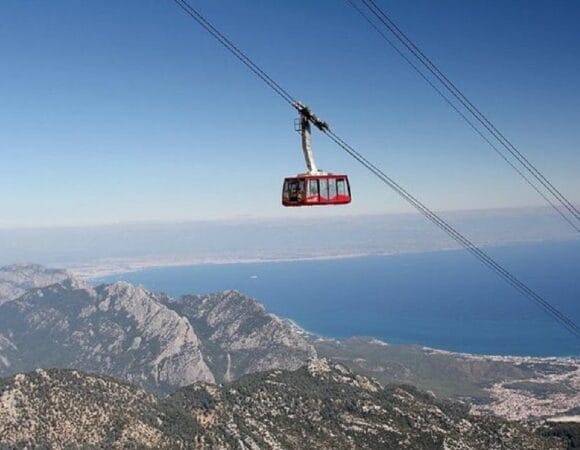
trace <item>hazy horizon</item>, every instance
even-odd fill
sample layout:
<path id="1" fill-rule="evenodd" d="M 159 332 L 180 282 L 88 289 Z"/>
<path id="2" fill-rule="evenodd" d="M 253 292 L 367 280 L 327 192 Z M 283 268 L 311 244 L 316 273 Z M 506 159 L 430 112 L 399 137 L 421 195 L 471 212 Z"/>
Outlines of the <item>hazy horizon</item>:
<path id="1" fill-rule="evenodd" d="M 104 228 L 109 227 L 130 226 L 197 224 L 249 223 L 258 222 L 262 223 L 279 222 L 286 220 L 303 222 L 339 219 L 360 219 L 380 217 L 424 217 L 414 209 L 408 208 L 400 211 L 386 212 L 371 212 L 353 215 L 347 212 L 341 212 L 340 207 L 329 209 L 321 207 L 313 208 L 299 208 L 285 209 L 282 215 L 262 215 L 243 214 L 232 216 L 182 219 L 128 220 L 97 223 L 92 224 L 76 223 L 67 224 L 63 223 L 56 223 L 48 225 L 40 224 L 18 225 L 8 225 L 0 223 L 0 231 L 43 230 Z M 526 213 L 540 213 L 547 216 L 553 215 L 557 220 L 558 216 L 550 207 L 539 205 L 524 205 L 520 206 L 477 208 L 447 209 L 433 209 L 433 211 L 443 216 L 495 213 L 499 214 Z M 574 206 L 580 207 L 580 203 Z"/>
<path id="2" fill-rule="evenodd" d="M 54 266 L 85 268 L 88 273 L 94 270 L 109 271 L 176 264 L 347 257 L 364 255 L 405 253 L 456 249 L 458 245 L 419 214 L 407 213 L 403 214 L 382 214 L 358 216 L 320 216 L 271 219 L 242 219 L 112 224 L 102 226 L 11 229 L 0 229 L 0 264 L 25 263 L 39 263 Z M 511 208 L 505 209 L 458 211 L 441 213 L 451 224 L 460 228 L 476 245 L 489 246 L 550 240 L 575 240 L 579 237 L 548 208 Z"/>

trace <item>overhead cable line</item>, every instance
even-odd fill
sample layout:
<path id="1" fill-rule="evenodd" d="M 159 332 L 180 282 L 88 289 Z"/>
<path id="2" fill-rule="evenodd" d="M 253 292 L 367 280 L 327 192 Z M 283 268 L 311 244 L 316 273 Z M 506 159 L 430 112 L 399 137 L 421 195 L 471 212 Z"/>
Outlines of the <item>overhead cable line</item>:
<path id="1" fill-rule="evenodd" d="M 577 209 L 497 128 L 441 71 L 413 42 L 377 4 L 374 0 L 360 0 L 366 7 L 383 25 L 389 31 L 404 45 L 407 49 L 469 112 L 507 151 L 517 161 L 565 208 L 578 223 L 573 224 L 566 216 L 566 221 L 572 225 L 576 231 L 580 231 L 578 227 L 580 220 L 580 213 Z M 419 74 L 441 95 L 440 91 L 418 68 L 379 28 L 367 15 L 358 8 L 352 0 L 347 0 L 359 13 Z M 515 170 L 528 184 L 532 185 L 531 181 L 520 172 L 489 140 L 485 138 L 482 132 L 475 128 L 473 124 L 467 121 L 470 126 Z M 545 195 L 541 194 L 537 187 L 532 186 L 544 199 L 564 217 L 564 213 L 557 208 L 552 201 L 548 201 Z M 464 115 L 446 98 L 447 102 L 466 120 Z"/>
<path id="2" fill-rule="evenodd" d="M 580 339 L 580 329 L 577 324 L 504 268 L 486 253 L 459 232 L 438 215 L 427 207 L 379 168 L 368 160 L 359 152 L 326 126 L 318 128 L 348 154 L 415 208 L 424 216 L 470 252 L 485 265 L 522 294 L 542 309 L 577 338 Z M 304 106 L 299 102 L 294 100 L 292 96 L 270 77 L 246 55 L 219 31 L 185 0 L 174 0 L 178 5 L 201 25 L 215 38 L 239 59 L 281 97 L 299 111 Z"/>
<path id="3" fill-rule="evenodd" d="M 562 313 L 498 263 L 493 258 L 464 236 L 442 218 L 422 203 L 395 181 L 334 133 L 330 130 L 325 133 L 338 145 L 373 174 L 419 211 L 423 215 L 471 253 L 490 269 L 515 288 L 523 295 L 534 302 L 573 334 L 580 339 L 580 329 L 573 320 Z"/>
<path id="4" fill-rule="evenodd" d="M 370 26 L 374 28 L 377 32 L 417 73 L 425 82 L 429 84 L 444 101 L 469 125 L 472 130 L 484 140 L 515 172 L 551 206 L 575 231 L 580 232 L 580 227 L 575 223 L 543 192 L 485 135 L 452 101 L 440 88 L 436 86 L 432 80 L 424 74 L 418 66 L 387 36 L 383 30 L 378 27 L 360 7 L 356 4 L 354 0 L 346 0 L 367 22 Z"/>
<path id="5" fill-rule="evenodd" d="M 277 83 L 248 57 L 245 53 L 215 27 L 202 15 L 185 0 L 174 0 L 178 5 L 200 25 L 207 31 L 245 65 L 256 75 L 289 104 L 293 105 L 298 102 L 283 88 Z"/>

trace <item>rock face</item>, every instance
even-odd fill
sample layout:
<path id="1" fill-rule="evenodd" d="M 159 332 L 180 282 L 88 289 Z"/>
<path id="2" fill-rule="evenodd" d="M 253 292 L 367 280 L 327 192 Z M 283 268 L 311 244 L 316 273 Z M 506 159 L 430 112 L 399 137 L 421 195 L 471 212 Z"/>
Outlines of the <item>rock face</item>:
<path id="1" fill-rule="evenodd" d="M 214 382 L 214 377 L 205 363 L 200 350 L 200 343 L 191 325 L 186 319 L 162 304 L 156 296 L 143 289 L 122 282 L 94 288 L 86 282 L 70 278 L 64 281 L 48 287 L 30 290 L 20 298 L 0 306 L 0 372 L 4 374 L 30 370 L 39 367 L 74 368 L 117 377 L 128 381 L 137 383 L 154 391 L 162 391 L 200 381 Z"/>
<path id="2" fill-rule="evenodd" d="M 17 298 L 23 294 L 27 290 L 33 288 L 44 287 L 62 281 L 71 276 L 67 271 L 55 269 L 49 269 L 42 266 L 31 264 L 26 265 L 15 265 L 0 267 L 0 304 Z"/>
<path id="3" fill-rule="evenodd" d="M 277 368 L 293 370 L 301 366 L 308 359 L 317 355 L 315 349 L 307 340 L 304 332 L 289 321 L 283 320 L 272 314 L 267 313 L 263 305 L 235 291 L 227 291 L 222 293 L 203 296 L 185 296 L 177 300 L 167 299 L 166 304 L 190 321 L 203 343 L 203 350 L 208 364 L 219 381 L 230 381 L 238 378 L 245 374 Z"/>
<path id="4" fill-rule="evenodd" d="M 223 387 L 202 383 L 183 388 L 169 398 L 162 400 L 138 388 L 105 377 L 89 375 L 73 370 L 39 370 L 0 381 L 0 447 L 45 447 L 58 449 L 87 447 L 110 448 L 168 448 L 227 449 L 231 448 L 296 449 L 310 448 L 361 449 L 391 448 L 414 449 L 552 449 L 565 448 L 557 440 L 542 437 L 518 425 L 495 418 L 471 416 L 465 406 L 456 403 L 436 401 L 433 397 L 409 387 L 393 386 L 385 389 L 370 379 L 350 372 L 342 366 L 323 360 L 311 360 L 307 366 L 292 372 L 280 370 L 251 375 Z"/>

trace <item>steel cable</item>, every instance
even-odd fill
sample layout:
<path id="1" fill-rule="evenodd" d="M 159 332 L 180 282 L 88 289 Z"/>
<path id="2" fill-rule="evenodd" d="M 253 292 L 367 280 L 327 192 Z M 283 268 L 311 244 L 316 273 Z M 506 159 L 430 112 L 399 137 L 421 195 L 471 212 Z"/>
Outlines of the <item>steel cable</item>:
<path id="1" fill-rule="evenodd" d="M 429 84 L 440 97 L 469 125 L 472 130 L 484 140 L 497 154 L 501 158 L 533 189 L 576 231 L 580 233 L 580 227 L 576 224 L 549 198 L 501 151 L 445 94 L 442 90 L 437 87 L 432 80 L 424 74 L 416 64 L 412 61 L 401 50 L 358 6 L 354 0 L 346 0 L 367 22 L 370 26 L 374 28 L 385 41 L 411 66 L 424 81 Z"/>
<path id="2" fill-rule="evenodd" d="M 508 152 L 518 162 L 580 223 L 580 213 L 568 199 L 531 163 L 494 125 L 440 70 L 411 40 L 377 4 L 374 0 L 360 0 L 375 17 L 404 45 L 406 49 L 422 63 L 425 67 L 471 114 Z M 500 154 L 505 161 L 520 174 L 528 184 L 546 200 L 547 199 L 533 183 L 518 170 L 489 140 L 484 138 L 492 147 L 496 153 Z M 376 31 L 380 31 L 374 24 L 359 8 L 355 6 L 352 0 L 347 0 L 373 27 Z M 576 231 L 580 231 L 577 225 L 572 223 L 566 216 L 566 221 L 573 226 Z M 390 45 L 396 48 L 398 53 L 403 57 L 403 54 L 391 41 L 387 39 Z M 560 215 L 565 216 L 552 202 L 548 201 L 551 206 L 558 211 Z M 415 70 L 420 71 L 408 58 L 404 57 L 407 62 L 412 65 Z M 484 137 L 480 130 L 475 130 L 480 136 Z M 433 83 L 427 80 L 433 88 Z M 457 108 L 453 105 L 454 109 L 458 112 Z M 422 73 L 422 78 L 427 79 Z M 386 37 L 381 33 L 384 39 Z"/>

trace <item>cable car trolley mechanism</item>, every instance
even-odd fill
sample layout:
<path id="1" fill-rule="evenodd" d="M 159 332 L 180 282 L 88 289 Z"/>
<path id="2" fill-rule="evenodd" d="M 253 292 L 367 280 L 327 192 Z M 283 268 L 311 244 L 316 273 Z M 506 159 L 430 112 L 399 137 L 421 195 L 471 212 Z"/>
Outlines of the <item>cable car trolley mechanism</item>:
<path id="1" fill-rule="evenodd" d="M 282 205 L 288 207 L 347 204 L 351 202 L 351 195 L 348 175 L 327 173 L 319 170 L 315 163 L 311 143 L 311 124 L 326 133 L 329 129 L 328 123 L 322 121 L 311 112 L 308 107 L 299 102 L 294 104 L 300 115 L 295 129 L 301 134 L 302 148 L 308 172 L 291 177 L 286 177 L 283 184 Z"/>

